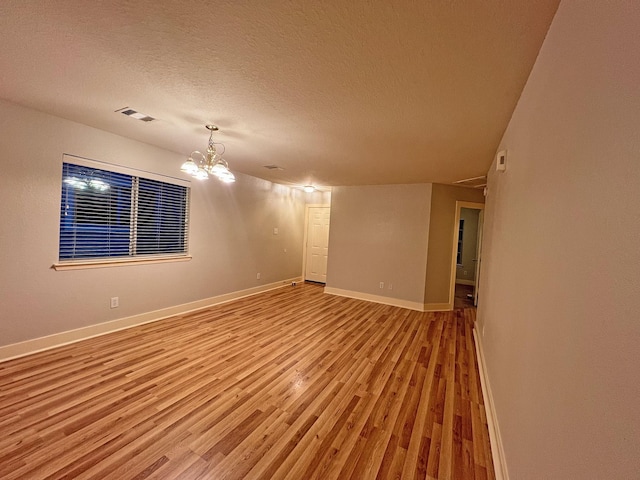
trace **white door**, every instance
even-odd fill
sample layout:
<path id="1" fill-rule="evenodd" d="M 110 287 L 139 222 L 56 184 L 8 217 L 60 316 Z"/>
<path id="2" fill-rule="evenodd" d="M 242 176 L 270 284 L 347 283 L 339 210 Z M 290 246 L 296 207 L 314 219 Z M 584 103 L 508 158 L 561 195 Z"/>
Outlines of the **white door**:
<path id="1" fill-rule="evenodd" d="M 330 218 L 330 207 L 309 207 L 308 212 L 307 237 L 305 268 L 305 280 L 317 282 L 326 283 L 327 264 L 328 254 L 329 224 Z"/>

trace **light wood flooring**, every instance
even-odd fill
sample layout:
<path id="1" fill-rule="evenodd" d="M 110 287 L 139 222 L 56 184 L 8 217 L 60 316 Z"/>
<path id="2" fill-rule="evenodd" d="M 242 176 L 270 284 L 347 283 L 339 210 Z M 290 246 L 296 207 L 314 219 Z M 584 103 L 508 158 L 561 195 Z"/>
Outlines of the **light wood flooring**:
<path id="1" fill-rule="evenodd" d="M 472 334 L 475 308 L 443 313 L 423 313 L 324 294 L 318 285 L 289 286 L 215 307 L 106 335 L 0 364 L 0 479 L 15 479 L 323 479 L 494 479 L 488 435 Z"/>

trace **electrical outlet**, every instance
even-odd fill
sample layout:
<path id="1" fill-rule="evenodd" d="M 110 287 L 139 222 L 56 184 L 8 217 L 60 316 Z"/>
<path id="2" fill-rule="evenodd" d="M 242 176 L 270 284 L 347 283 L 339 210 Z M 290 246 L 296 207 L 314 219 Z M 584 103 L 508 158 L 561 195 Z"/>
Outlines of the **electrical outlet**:
<path id="1" fill-rule="evenodd" d="M 464 270 L 464 275 L 467 276 L 468 275 L 468 271 L 466 270 Z"/>
<path id="2" fill-rule="evenodd" d="M 388 285 L 388 289 L 391 290 L 393 289 L 393 286 L 391 282 L 389 282 Z"/>
<path id="3" fill-rule="evenodd" d="M 115 308 L 119 307 L 119 297 L 111 297 L 110 302 L 110 308 Z"/>
<path id="4" fill-rule="evenodd" d="M 274 227 L 273 232 L 274 235 L 278 235 L 279 233 L 279 231 L 277 227 Z"/>
<path id="5" fill-rule="evenodd" d="M 256 279 L 259 280 L 261 279 L 261 274 L 259 273 L 256 274 Z"/>
<path id="6" fill-rule="evenodd" d="M 380 282 L 379 284 L 379 288 L 382 289 L 384 289 L 384 282 Z"/>

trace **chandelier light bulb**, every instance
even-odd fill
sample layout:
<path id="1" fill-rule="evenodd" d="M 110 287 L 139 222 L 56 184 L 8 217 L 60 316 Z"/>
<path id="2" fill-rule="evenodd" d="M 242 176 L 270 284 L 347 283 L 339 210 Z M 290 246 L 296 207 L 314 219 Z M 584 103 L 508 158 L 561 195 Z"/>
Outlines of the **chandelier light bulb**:
<path id="1" fill-rule="evenodd" d="M 193 158 L 189 157 L 187 161 L 183 163 L 180 170 L 188 174 L 193 175 L 198 171 L 198 167 L 196 163 L 194 162 Z"/>
<path id="2" fill-rule="evenodd" d="M 223 174 L 220 174 L 216 175 L 218 179 L 225 183 L 232 183 L 236 181 L 235 176 L 231 172 L 227 170 L 227 172 Z"/>
<path id="3" fill-rule="evenodd" d="M 205 169 L 201 167 L 195 172 L 197 173 L 193 174 L 193 177 L 199 180 L 201 180 L 208 179 L 208 175 Z"/>
<path id="4" fill-rule="evenodd" d="M 212 171 L 212 173 L 217 176 L 224 175 L 225 175 L 229 172 L 228 167 L 222 162 L 224 161 L 219 161 L 213 166 Z"/>

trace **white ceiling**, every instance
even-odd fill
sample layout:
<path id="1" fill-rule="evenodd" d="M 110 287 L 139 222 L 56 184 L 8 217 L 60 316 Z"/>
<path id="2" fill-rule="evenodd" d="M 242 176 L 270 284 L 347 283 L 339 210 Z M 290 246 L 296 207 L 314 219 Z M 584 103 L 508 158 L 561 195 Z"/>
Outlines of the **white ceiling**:
<path id="1" fill-rule="evenodd" d="M 426 1 L 304 0 L 259 1 L 133 0 L 96 1 L 76 0 L 3 0 L 0 6 L 0 98 L 184 154 L 207 147 L 206 122 L 220 126 L 216 139 L 226 145 L 225 157 L 233 170 L 287 184 L 349 185 L 431 182 L 445 183 L 485 174 L 537 55 L 559 0 Z M 146 124 L 113 111 L 127 106 L 160 120 Z M 284 170 L 266 170 L 263 165 L 280 165 Z"/>

